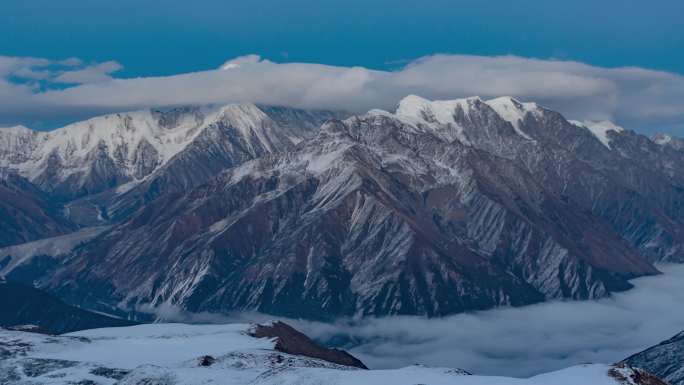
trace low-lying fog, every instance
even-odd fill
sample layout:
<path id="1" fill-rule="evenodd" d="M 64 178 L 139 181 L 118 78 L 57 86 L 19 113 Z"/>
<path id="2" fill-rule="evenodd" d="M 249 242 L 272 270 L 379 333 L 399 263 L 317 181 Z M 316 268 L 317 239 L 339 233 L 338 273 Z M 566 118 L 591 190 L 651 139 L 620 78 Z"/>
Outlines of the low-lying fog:
<path id="1" fill-rule="evenodd" d="M 401 367 L 416 363 L 432 366 L 457 367 L 479 374 L 525 377 L 586 362 L 613 363 L 670 337 L 684 329 L 684 265 L 659 266 L 664 275 L 635 279 L 635 289 L 598 301 L 554 302 L 517 308 L 506 308 L 434 319 L 404 316 L 358 320 L 340 320 L 333 324 L 314 322 L 285 320 L 316 340 L 346 349 L 373 369 Z M 240 321 L 274 319 L 268 316 L 242 315 Z"/>

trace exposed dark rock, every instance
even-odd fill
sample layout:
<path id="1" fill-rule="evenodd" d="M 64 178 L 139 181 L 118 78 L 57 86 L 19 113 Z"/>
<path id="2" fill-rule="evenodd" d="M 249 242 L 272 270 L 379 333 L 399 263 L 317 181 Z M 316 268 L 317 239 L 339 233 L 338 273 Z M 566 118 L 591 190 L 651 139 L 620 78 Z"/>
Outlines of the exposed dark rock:
<path id="1" fill-rule="evenodd" d="M 623 363 L 619 363 L 613 368 L 609 370 L 608 374 L 615 379 L 621 384 L 628 385 L 672 385 L 667 382 L 644 370 L 639 368 L 635 368 Z"/>
<path id="2" fill-rule="evenodd" d="M 206 355 L 199 358 L 199 366 L 203 366 L 207 367 L 213 365 L 216 361 L 217 360 L 213 357 L 208 355 Z"/>
<path id="3" fill-rule="evenodd" d="M 72 367 L 78 365 L 78 362 L 72 361 L 52 359 L 40 359 L 35 358 L 22 361 L 22 368 L 25 375 L 29 377 L 37 377 L 56 370 Z"/>
<path id="4" fill-rule="evenodd" d="M 94 375 L 114 379 L 119 380 L 126 376 L 130 371 L 128 370 L 110 368 L 102 367 L 97 368 L 93 369 L 89 372 Z"/>
<path id="5" fill-rule="evenodd" d="M 624 360 L 623 363 L 634 367 L 642 368 L 667 381 L 672 385 L 684 385 L 684 332 L 683 332 L 671 338 L 641 352 L 635 354 Z"/>
<path id="6" fill-rule="evenodd" d="M 67 233 L 74 230 L 75 226 L 62 216 L 59 205 L 55 204 L 47 194 L 41 191 L 29 181 L 17 175 L 0 170 L 0 247 L 27 242 L 38 239 Z"/>
<path id="7" fill-rule="evenodd" d="M 364 369 L 368 369 L 362 362 L 350 354 L 343 350 L 326 348 L 317 344 L 304 334 L 283 322 L 278 321 L 270 324 L 263 324 L 255 325 L 250 334 L 255 337 L 260 338 L 275 338 L 276 342 L 275 349 L 284 353 L 296 355 L 300 355 L 327 361 L 332 363 Z"/>

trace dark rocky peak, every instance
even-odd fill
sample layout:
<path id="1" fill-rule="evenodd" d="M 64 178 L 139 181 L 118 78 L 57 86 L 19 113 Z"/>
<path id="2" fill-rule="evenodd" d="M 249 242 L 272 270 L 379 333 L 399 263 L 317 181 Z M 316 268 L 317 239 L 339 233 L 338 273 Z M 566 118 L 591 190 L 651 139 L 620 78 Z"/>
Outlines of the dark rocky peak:
<path id="1" fill-rule="evenodd" d="M 368 369 L 362 362 L 350 354 L 343 350 L 326 348 L 319 345 L 305 335 L 284 322 L 276 321 L 275 322 L 255 325 L 250 331 L 250 335 L 259 338 L 271 338 L 276 339 L 275 350 L 289 354 L 305 356 L 322 360 L 341 365 L 349 366 L 364 369 Z"/>

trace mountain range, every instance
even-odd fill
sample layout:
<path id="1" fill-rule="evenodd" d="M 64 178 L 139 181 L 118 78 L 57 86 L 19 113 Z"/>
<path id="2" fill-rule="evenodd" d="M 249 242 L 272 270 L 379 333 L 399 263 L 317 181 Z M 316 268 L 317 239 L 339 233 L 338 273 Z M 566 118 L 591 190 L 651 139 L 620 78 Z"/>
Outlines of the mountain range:
<path id="1" fill-rule="evenodd" d="M 408 95 L 393 112 L 375 110 L 359 115 L 333 111 L 312 111 L 241 104 L 113 114 L 42 133 L 22 127 L 0 129 L 0 165 L 3 177 L 1 211 L 13 213 L 0 219 L 3 235 L 0 252 L 0 272 L 6 279 L 35 284 L 71 304 L 115 314 L 125 314 L 170 307 L 192 312 L 256 311 L 293 317 L 331 319 L 339 316 L 409 314 L 435 316 L 499 306 L 517 306 L 553 299 L 592 299 L 630 288 L 632 278 L 659 273 L 654 263 L 684 261 L 684 150 L 679 139 L 660 135 L 652 139 L 608 122 L 576 122 L 542 106 L 507 97 L 485 100 L 475 97 L 440 102 Z M 38 239 L 43 245 L 67 238 L 70 247 L 39 253 L 32 247 L 9 246 Z"/>

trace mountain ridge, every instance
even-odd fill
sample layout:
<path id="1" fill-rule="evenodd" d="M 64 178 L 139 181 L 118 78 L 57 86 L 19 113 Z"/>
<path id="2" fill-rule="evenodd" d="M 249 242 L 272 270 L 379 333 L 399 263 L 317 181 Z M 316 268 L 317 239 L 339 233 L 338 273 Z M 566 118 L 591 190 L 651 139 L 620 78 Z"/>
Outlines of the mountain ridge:
<path id="1" fill-rule="evenodd" d="M 602 297 L 631 287 L 630 278 L 658 273 L 653 262 L 684 260 L 684 208 L 677 204 L 684 199 L 683 155 L 635 133 L 603 123 L 600 130 L 566 120 L 560 113 L 506 96 L 486 101 L 476 97 L 446 101 L 431 101 L 413 95 L 401 100 L 395 112 L 376 110 L 342 120 L 329 118 L 315 133 L 313 122 L 322 116 L 294 110 L 262 108 L 265 124 L 259 126 L 270 140 L 241 141 L 255 124 L 217 124 L 199 134 L 194 142 L 145 182 L 107 198 L 106 215 L 116 218 L 114 226 L 75 250 L 69 258 L 39 279 L 40 285 L 84 307 L 107 305 L 106 311 L 173 305 L 189 311 L 227 312 L 237 310 L 255 310 L 281 315 L 314 318 L 354 315 L 418 314 L 436 316 L 474 309 L 527 304 L 557 298 L 585 299 Z M 245 115 L 233 120 L 253 122 L 252 105 Z M 289 139 L 295 131 L 301 139 Z"/>

